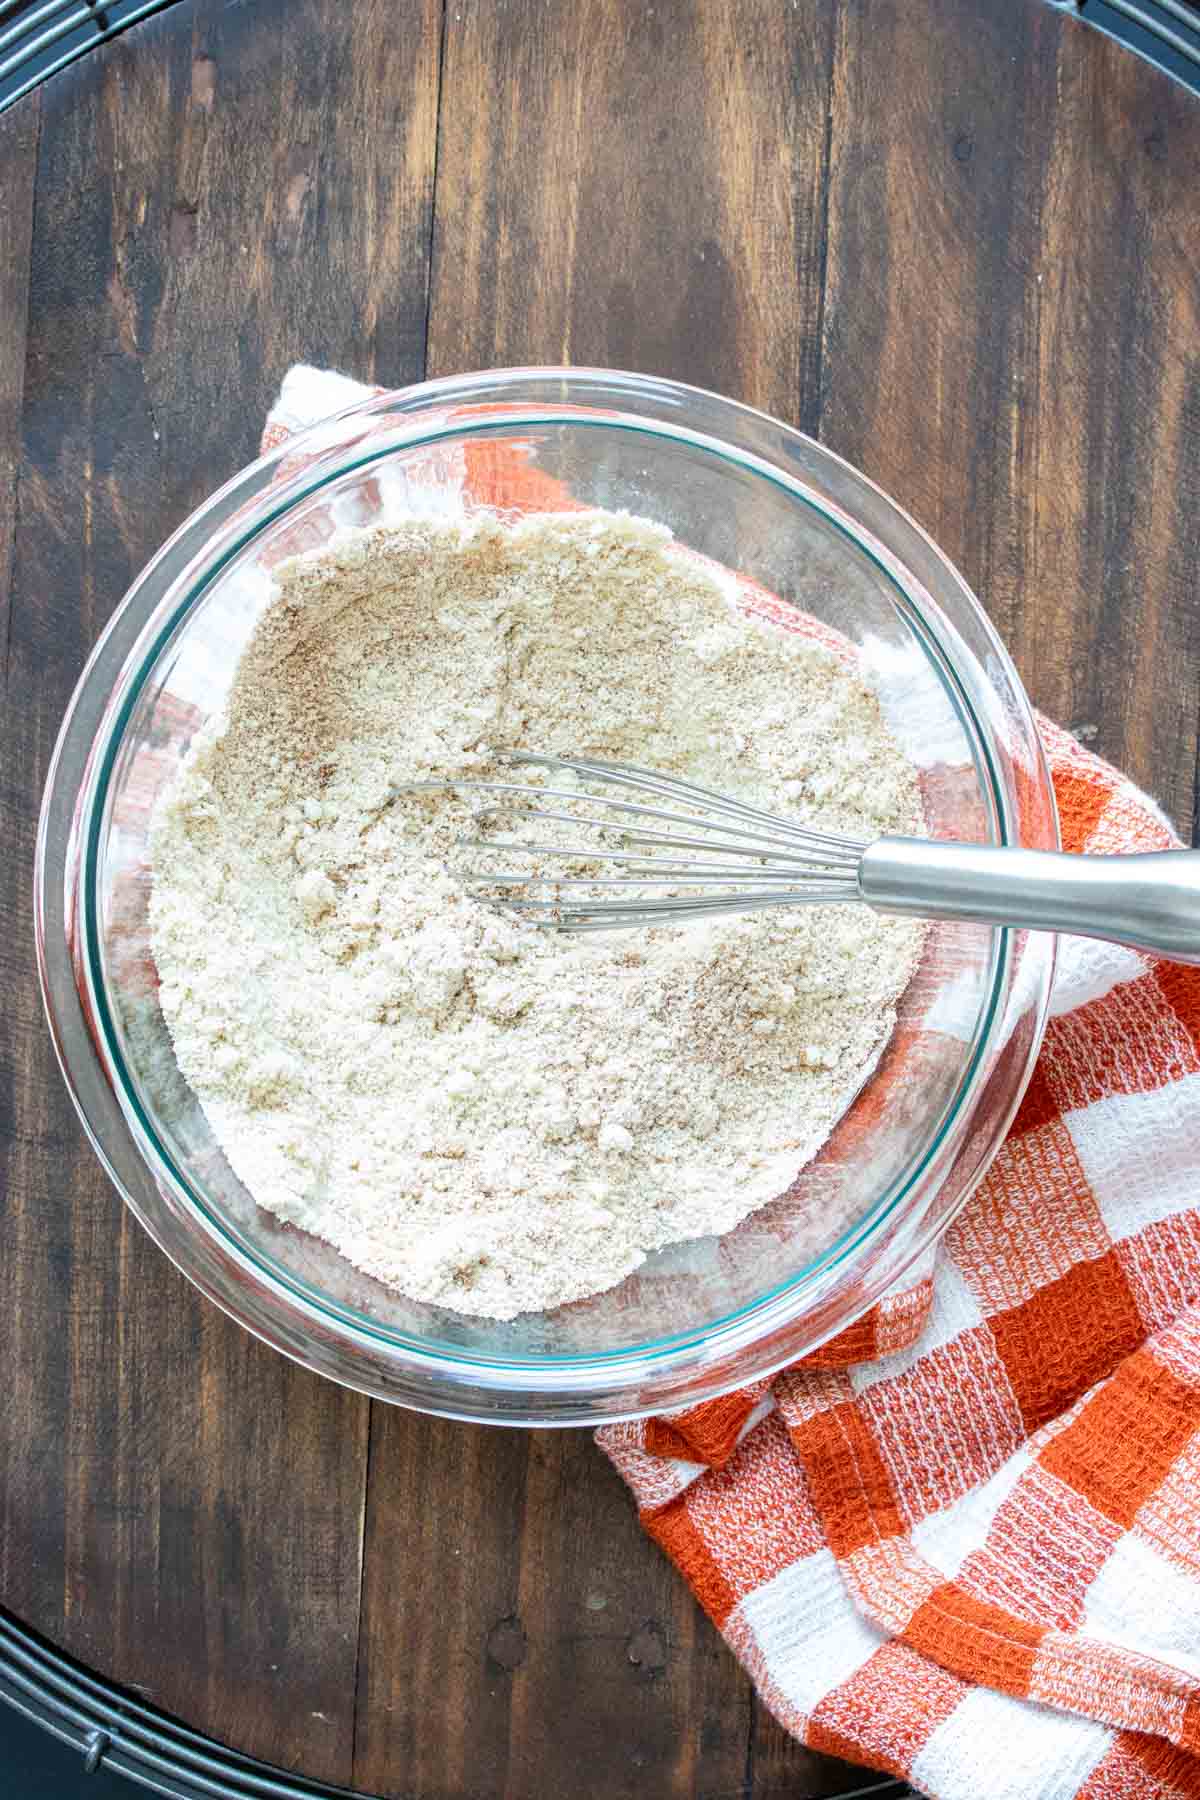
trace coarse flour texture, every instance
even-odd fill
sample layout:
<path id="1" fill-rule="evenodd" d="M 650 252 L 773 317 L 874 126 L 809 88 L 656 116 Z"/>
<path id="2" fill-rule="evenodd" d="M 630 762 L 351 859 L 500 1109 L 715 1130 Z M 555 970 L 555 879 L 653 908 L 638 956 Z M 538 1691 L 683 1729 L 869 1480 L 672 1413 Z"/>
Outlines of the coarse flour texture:
<path id="1" fill-rule="evenodd" d="M 820 1145 L 879 1055 L 920 952 L 921 927 L 853 906 L 768 913 L 644 932 L 561 937 L 498 915 L 467 895 L 447 871 L 446 854 L 470 818 L 460 796 L 394 792 L 404 781 L 496 776 L 498 752 L 520 748 L 589 754 L 669 771 L 820 828 L 871 836 L 921 827 L 917 781 L 854 666 L 807 639 L 739 612 L 733 582 L 678 548 L 663 527 L 628 515 L 587 511 L 522 520 L 409 521 L 352 535 L 284 563 L 236 675 L 226 712 L 202 733 L 154 818 L 151 924 L 162 1006 L 179 1062 L 232 1166 L 261 1206 L 332 1243 L 358 1267 L 413 1298 L 496 1319 L 548 1308 L 617 1284 L 657 1246 L 725 1231 L 785 1188 Z"/>

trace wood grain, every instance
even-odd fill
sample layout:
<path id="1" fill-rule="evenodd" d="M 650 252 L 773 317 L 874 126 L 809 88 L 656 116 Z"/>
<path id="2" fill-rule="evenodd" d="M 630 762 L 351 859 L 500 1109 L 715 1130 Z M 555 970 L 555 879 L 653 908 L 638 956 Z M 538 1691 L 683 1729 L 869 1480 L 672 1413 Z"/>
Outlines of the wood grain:
<path id="1" fill-rule="evenodd" d="M 34 96 L 25 108 L 0 117 L 0 169 L 6 172 L 0 183 L 0 320 L 4 327 L 0 337 L 0 641 L 7 656 L 12 547 L 18 501 L 19 431 L 24 382 L 37 143 L 40 124 L 40 96 Z"/>
<path id="2" fill-rule="evenodd" d="M 822 348 L 821 436 L 886 486 L 957 561 L 1004 635 L 1034 700 L 1157 793 L 1186 835 L 1193 827 L 1200 662 L 1200 527 L 1195 500 L 1200 462 L 1200 291 L 1195 171 L 1200 165 L 1200 109 L 1194 97 L 1060 10 L 988 0 L 931 0 L 916 10 L 890 3 L 841 9 L 833 78 L 827 287 Z"/>
<path id="3" fill-rule="evenodd" d="M 513 1434 L 417 1419 L 379 1406 L 374 1412 L 355 1781 L 369 1790 L 447 1800 L 577 1793 L 610 1796 L 742 1794 L 751 1712 L 746 1682 L 668 1565 L 638 1529 L 624 1487 L 584 1432 Z"/>
<path id="4" fill-rule="evenodd" d="M 551 13 L 537 0 L 451 6 L 445 46 L 429 352 L 430 373 L 505 363 L 558 362 L 632 368 L 707 385 L 793 417 L 813 407 L 819 335 L 829 62 L 835 7 L 825 0 L 786 9 L 762 0 L 697 8 L 678 0 L 652 6 L 591 0 Z"/>
<path id="5" fill-rule="evenodd" d="M 78 1129 L 51 1054 L 34 985 L 28 890 L 36 807 L 59 720 L 87 651 L 135 572 L 186 511 L 254 452 L 265 409 L 285 368 L 302 354 L 410 379 L 422 373 L 440 21 L 436 6 L 409 9 L 404 33 L 387 31 L 388 9 L 366 0 L 276 10 L 273 30 L 255 8 L 175 9 L 76 67 L 44 91 L 31 288 L 23 303 L 17 186 L 2 218 L 15 255 L 0 278 L 5 315 L 28 327 L 22 402 L 14 409 L 8 333 L 0 357 L 0 426 L 19 457 L 4 748 L 4 926 L 6 1003 L 0 1022 L 16 1108 L 3 1133 L 5 1226 L 0 1293 L 9 1383 L 0 1460 L 0 1576 L 4 1602 L 87 1661 L 230 1742 L 327 1780 L 351 1775 L 368 1405 L 283 1361 L 228 1322 L 177 1276 L 123 1209 Z M 37 113 L 18 110 L 2 124 L 27 182 Z M 328 130 L 329 119 L 354 120 L 355 131 Z"/>
<path id="6" fill-rule="evenodd" d="M 718 0 L 412 1 L 400 28 L 389 0 L 266 0 L 221 6 L 183 0 L 0 118 L 0 611 L 9 608 L 0 765 L 0 1148 L 4 1214 L 0 1318 L 10 1382 L 0 1417 L 0 1600 L 68 1648 L 224 1740 L 320 1777 L 411 1800 L 547 1800 L 558 1795 L 804 1800 L 871 1779 L 799 1747 L 775 1725 L 671 1568 L 640 1532 L 625 1490 L 583 1433 L 504 1434 L 369 1407 L 266 1352 L 193 1294 L 130 1221 L 84 1142 L 53 1064 L 33 978 L 28 892 L 36 806 L 59 719 L 84 657 L 133 573 L 184 513 L 252 454 L 272 391 L 290 361 L 309 359 L 392 384 L 485 364 L 562 360 L 639 368 L 722 389 L 814 431 L 896 494 L 959 562 L 1012 647 L 1036 699 L 1159 792 L 1184 829 L 1194 820 L 1200 716 L 1200 228 L 1200 105 L 1145 65 L 1039 0 Z"/>

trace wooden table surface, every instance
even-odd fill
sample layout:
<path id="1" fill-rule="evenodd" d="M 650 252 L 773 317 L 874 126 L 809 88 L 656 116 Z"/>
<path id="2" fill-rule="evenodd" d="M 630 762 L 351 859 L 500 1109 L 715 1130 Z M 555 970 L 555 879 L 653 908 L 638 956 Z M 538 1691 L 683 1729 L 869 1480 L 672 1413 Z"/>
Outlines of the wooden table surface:
<path id="1" fill-rule="evenodd" d="M 828 1796 L 861 1780 L 785 1738 L 663 1557 L 642 1536 L 621 1484 L 584 1433 L 506 1433 L 429 1421 L 338 1390 L 263 1348 L 190 1290 L 126 1213 L 86 1144 L 54 1065 L 33 974 L 30 874 L 38 799 L 61 716 L 88 650 L 137 569 L 188 510 L 253 454 L 264 413 L 288 364 L 313 359 L 389 385 L 492 364 L 569 361 L 648 370 L 722 390 L 802 426 L 874 476 L 935 535 L 983 598 L 1037 702 L 1151 787 L 1187 836 L 1195 829 L 1200 670 L 1200 101 L 1040 0 L 241 0 L 182 3 L 57 78 L 0 119 L 0 637 L 7 649 L 0 783 L 0 1117 L 4 1218 L 0 1250 L 0 1602 L 92 1665 L 223 1740 L 319 1778 L 414 1800 Z"/>

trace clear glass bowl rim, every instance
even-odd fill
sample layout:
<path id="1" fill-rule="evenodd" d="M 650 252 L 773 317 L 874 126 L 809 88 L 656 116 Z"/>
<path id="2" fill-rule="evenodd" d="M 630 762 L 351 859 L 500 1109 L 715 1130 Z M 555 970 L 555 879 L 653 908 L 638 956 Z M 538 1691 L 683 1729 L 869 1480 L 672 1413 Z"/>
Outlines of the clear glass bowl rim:
<path id="1" fill-rule="evenodd" d="M 164 648 L 227 564 L 281 517 L 332 481 L 395 450 L 514 428 L 560 423 L 614 425 L 697 445 L 765 476 L 845 533 L 881 569 L 940 670 L 973 744 L 1001 843 L 1010 831 L 1007 798 L 996 775 L 986 723 L 980 718 L 934 623 L 921 613 L 918 581 L 854 518 L 789 471 L 724 438 L 654 415 L 612 409 L 613 392 L 632 404 L 647 392 L 685 408 L 694 400 L 723 416 L 759 421 L 814 461 L 835 467 L 873 493 L 930 547 L 970 608 L 1022 703 L 1051 809 L 1053 800 L 1031 713 L 1012 663 L 965 583 L 920 527 L 854 467 L 779 420 L 704 390 L 618 371 L 535 368 L 485 371 L 372 395 L 247 466 L 189 517 L 131 586 L 83 671 L 52 762 L 37 842 L 38 927 L 46 868 L 48 802 L 75 707 L 116 624 L 141 599 L 170 549 L 213 510 L 311 442 L 315 457 L 287 479 L 256 487 L 248 504 L 235 508 L 153 602 L 108 697 L 75 804 L 83 978 L 104 1051 L 101 1067 L 119 1100 L 126 1127 L 161 1196 L 164 1184 L 203 1235 L 224 1238 L 222 1260 L 238 1267 L 240 1279 L 214 1282 L 143 1195 L 129 1192 L 88 1112 L 71 1068 L 72 1050 L 57 1019 L 45 959 L 52 951 L 42 928 L 37 933 L 43 993 L 64 1077 L 93 1145 L 126 1203 L 182 1272 L 242 1324 L 296 1359 L 362 1391 L 450 1416 L 518 1423 L 567 1423 L 639 1416 L 668 1403 L 682 1378 L 691 1404 L 766 1374 L 816 1345 L 777 1349 L 761 1364 L 754 1349 L 802 1320 L 815 1279 L 863 1252 L 969 1121 L 999 1018 L 1011 933 L 995 932 L 988 992 L 957 1090 L 918 1156 L 819 1260 L 704 1328 L 618 1350 L 551 1358 L 489 1358 L 382 1327 L 242 1248 L 167 1154 L 131 1083 L 111 1020 L 95 910 L 95 861 L 109 797 L 108 783 L 137 697 Z M 323 1353 L 314 1357 L 262 1329 L 261 1306 L 239 1305 L 247 1281 L 300 1328 L 316 1326 Z M 560 382 L 571 399 L 507 401 L 501 417 L 492 396 L 521 385 Z M 913 1233 L 902 1265 L 889 1271 L 888 1286 L 950 1222 L 944 1217 Z M 345 440 L 338 433 L 402 403 L 396 426 Z M 1048 998 L 1052 949 L 1043 960 L 1035 1053 Z M 1016 1109 L 1034 1060 L 1032 1052 L 1004 1120 Z M 836 1321 L 840 1331 L 880 1296 L 872 1291 L 859 1308 Z M 346 1348 L 330 1367 L 329 1337 Z M 398 1376 L 380 1381 L 380 1357 Z M 628 1391 L 636 1404 L 613 1403 Z"/>

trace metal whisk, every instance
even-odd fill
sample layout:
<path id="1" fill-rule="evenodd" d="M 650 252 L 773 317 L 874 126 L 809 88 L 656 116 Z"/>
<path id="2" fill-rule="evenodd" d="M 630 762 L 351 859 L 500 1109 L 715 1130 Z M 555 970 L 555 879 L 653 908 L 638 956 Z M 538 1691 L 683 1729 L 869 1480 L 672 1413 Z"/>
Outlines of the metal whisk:
<path id="1" fill-rule="evenodd" d="M 673 923 L 767 908 L 859 901 L 885 913 L 1053 930 L 1106 939 L 1188 962 L 1200 962 L 1200 851 L 1171 851 L 1119 856 L 1087 856 L 890 836 L 870 842 L 810 829 L 671 775 L 591 758 L 514 752 L 503 759 L 507 766 L 549 771 L 584 786 L 537 785 L 521 781 L 411 782 L 395 792 L 442 789 L 485 801 L 472 815 L 480 836 L 460 838 L 458 848 L 472 857 L 454 870 L 472 894 L 545 929 L 580 933 Z M 498 830 L 502 821 L 519 822 L 519 830 Z"/>

